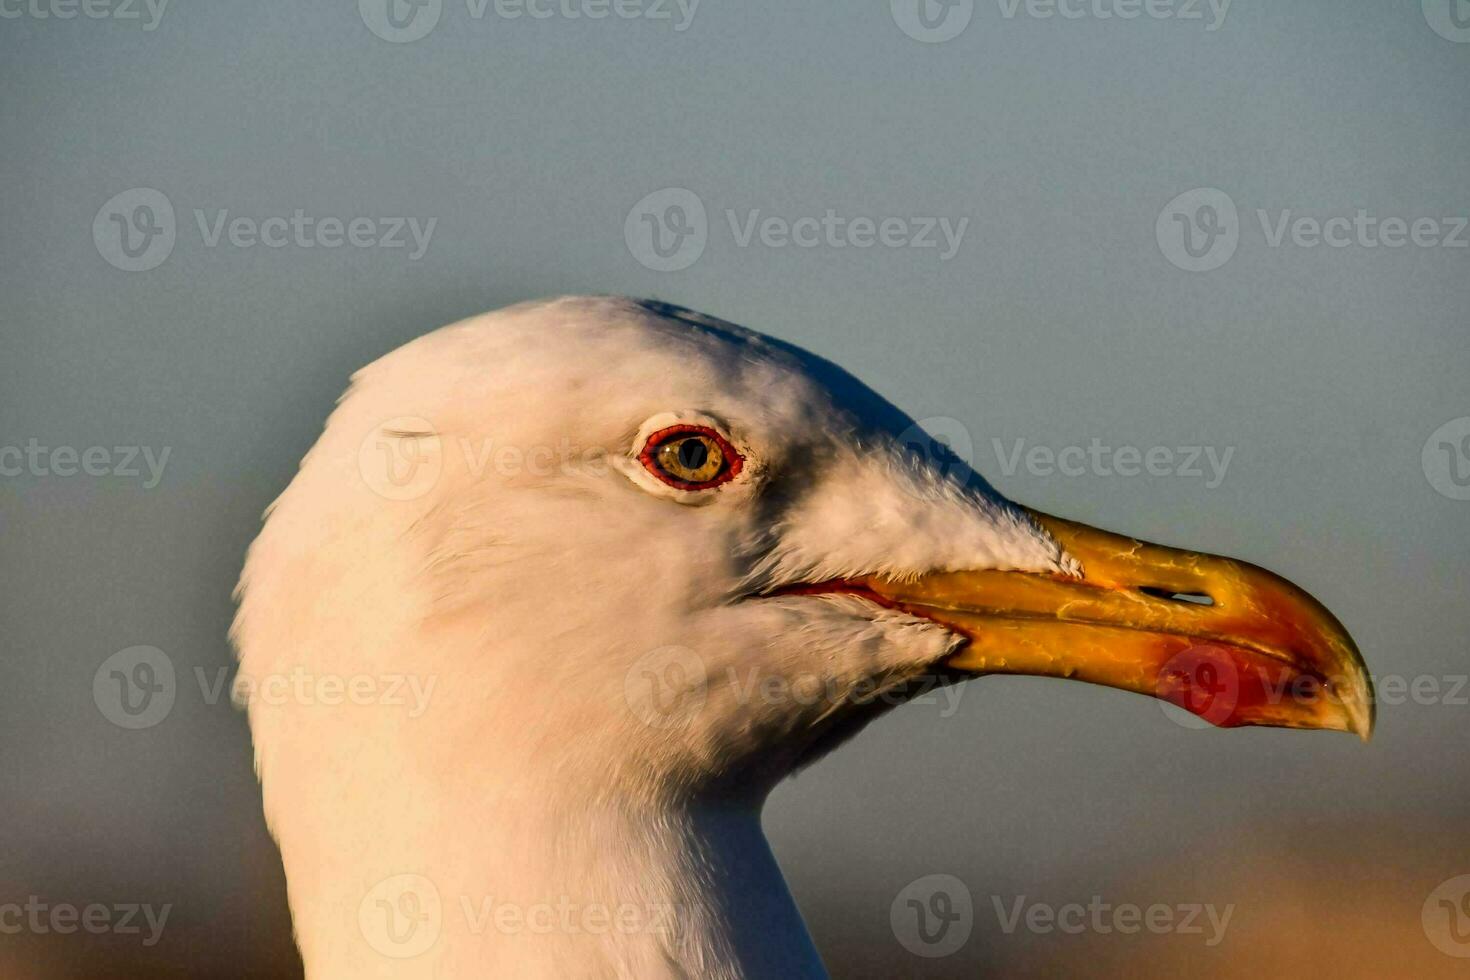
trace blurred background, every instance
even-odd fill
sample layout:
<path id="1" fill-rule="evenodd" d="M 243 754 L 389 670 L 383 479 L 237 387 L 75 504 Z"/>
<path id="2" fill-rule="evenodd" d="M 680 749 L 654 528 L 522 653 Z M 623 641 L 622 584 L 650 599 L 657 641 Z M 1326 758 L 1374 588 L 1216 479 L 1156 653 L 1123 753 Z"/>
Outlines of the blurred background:
<path id="1" fill-rule="evenodd" d="M 1470 661 L 1470 167 L 1470 2 L 1349 0 L 894 0 L 842 5 L 754 0 L 363 0 L 310 5 L 103 0 L 0 0 L 0 826 L 0 975 L 25 978 L 298 976 L 279 859 L 263 824 L 246 723 L 228 701 L 230 592 L 263 508 L 287 482 L 353 370 L 430 328 L 509 303 L 558 293 L 609 292 L 664 298 L 760 329 L 837 360 L 966 455 L 1002 492 L 1039 508 L 1155 540 L 1243 557 L 1297 580 L 1336 612 L 1357 638 L 1383 695 L 1374 742 L 1321 733 L 1201 730 L 1153 701 L 1084 685 L 994 678 L 895 712 L 774 795 L 765 825 L 834 976 L 1461 976 L 1470 964 Z M 1074 933 L 1027 926 L 1027 909 L 1168 906 L 1175 928 L 1122 932 L 1110 911 Z M 902 896 L 940 887 L 964 919 L 937 945 L 904 919 Z M 126 675 L 157 696 L 128 702 L 111 685 L 122 662 L 160 668 Z M 48 909 L 93 907 L 96 928 L 61 932 Z"/>

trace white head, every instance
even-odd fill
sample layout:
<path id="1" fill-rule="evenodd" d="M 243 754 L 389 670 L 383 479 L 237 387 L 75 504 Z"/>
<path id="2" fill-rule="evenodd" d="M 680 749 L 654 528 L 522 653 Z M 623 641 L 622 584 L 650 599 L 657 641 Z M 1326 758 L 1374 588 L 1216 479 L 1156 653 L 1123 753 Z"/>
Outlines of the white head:
<path id="1" fill-rule="evenodd" d="M 477 894 L 528 902 L 557 895 L 656 896 L 698 905 L 698 864 L 712 859 L 680 815 L 709 808 L 755 813 L 771 785 L 863 724 L 917 677 L 946 674 L 976 631 L 909 591 L 954 574 L 1015 573 L 1059 589 L 1088 584 L 1065 536 L 932 451 L 909 419 L 829 363 L 733 325 L 669 306 L 609 298 L 570 298 L 512 308 L 447 327 L 410 343 L 359 372 L 248 555 L 235 630 L 243 678 L 259 692 L 249 706 L 269 819 L 282 845 L 303 952 L 315 973 L 402 970 L 360 942 L 362 901 L 384 877 L 426 875 L 446 904 Z M 551 973 L 577 962 L 579 940 L 547 939 L 544 958 L 473 943 L 446 908 L 444 936 L 417 961 L 443 968 L 495 958 Z M 694 957 L 733 964 L 732 940 L 699 912 L 679 939 L 629 945 L 617 961 L 650 975 Z M 961 662 L 966 669 L 1077 673 L 1055 653 L 1044 667 Z M 453 942 L 475 958 L 453 960 Z"/>

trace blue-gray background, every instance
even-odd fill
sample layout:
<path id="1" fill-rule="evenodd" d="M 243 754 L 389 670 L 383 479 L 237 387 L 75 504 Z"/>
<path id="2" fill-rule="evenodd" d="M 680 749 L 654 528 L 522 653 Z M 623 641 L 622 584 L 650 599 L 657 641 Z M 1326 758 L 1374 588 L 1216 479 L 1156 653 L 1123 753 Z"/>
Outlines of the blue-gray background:
<path id="1" fill-rule="evenodd" d="M 960 35 L 933 45 L 907 37 L 886 5 L 703 0 L 685 31 L 673 20 L 476 17 L 454 0 L 426 38 L 393 44 L 370 32 L 355 4 L 173 3 L 159 21 L 42 17 L 9 0 L 0 40 L 0 446 L 170 448 L 163 479 L 22 474 L 0 478 L 0 826 L 0 901 L 173 903 L 162 941 L 145 949 L 135 936 L 0 935 L 5 976 L 292 976 L 294 963 L 278 859 L 263 827 L 243 717 L 201 696 L 194 672 L 227 666 L 231 586 L 262 509 L 290 476 L 352 370 L 429 328 L 514 301 L 571 291 L 656 295 L 756 327 L 838 360 L 917 418 L 953 418 L 972 436 L 974 463 L 1003 491 L 1034 506 L 1158 540 L 1241 556 L 1294 577 L 1340 614 L 1378 675 L 1436 679 L 1442 695 L 1384 707 L 1373 744 L 1321 733 L 1193 731 L 1144 698 L 1063 682 L 1006 678 L 969 685 L 949 718 L 936 706 L 905 707 L 775 794 L 767 830 L 829 965 L 838 976 L 1096 974 L 1247 976 L 1298 973 L 1452 975 L 1464 965 L 1434 948 L 1420 908 L 1441 881 L 1470 872 L 1466 695 L 1445 697 L 1467 668 L 1470 503 L 1439 491 L 1420 454 L 1436 429 L 1470 414 L 1470 249 L 1270 246 L 1256 214 L 1448 218 L 1470 214 L 1470 45 L 1440 35 L 1411 0 L 1236 0 L 1216 31 L 1203 19 L 1038 18 L 983 0 Z M 292 215 L 437 218 L 427 254 L 401 249 L 207 246 L 193 214 Z M 1227 937 L 1005 932 L 993 908 L 1025 901 L 1236 904 Z M 961 249 L 739 246 L 725 213 L 970 219 Z M 1225 479 L 1004 471 L 993 441 L 1059 449 L 1097 439 L 1110 446 L 1235 448 Z M 160 725 L 131 732 L 110 724 L 93 701 L 92 676 L 111 653 L 140 643 L 166 651 L 180 674 L 176 705 Z M 890 929 L 890 903 L 903 885 L 930 872 L 958 875 L 975 897 L 974 935 L 951 957 L 916 959 Z M 646 269 L 625 241 L 625 218 L 642 197 L 669 186 L 691 190 L 709 211 L 707 249 L 681 272 Z M 104 260 L 92 223 L 109 198 L 135 187 L 160 190 L 177 212 L 177 242 L 157 269 L 129 273 Z M 1213 272 L 1177 269 L 1155 235 L 1161 209 L 1194 187 L 1220 189 L 1239 207 L 1237 252 Z"/>

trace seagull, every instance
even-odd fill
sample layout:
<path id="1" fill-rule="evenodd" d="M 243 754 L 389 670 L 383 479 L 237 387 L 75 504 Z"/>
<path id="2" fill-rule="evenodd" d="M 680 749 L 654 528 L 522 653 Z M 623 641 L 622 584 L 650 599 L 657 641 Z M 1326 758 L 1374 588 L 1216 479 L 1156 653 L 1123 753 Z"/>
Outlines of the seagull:
<path id="1" fill-rule="evenodd" d="M 1258 725 L 1371 734 L 1374 709 L 1369 674 L 1348 632 L 1318 601 L 1282 578 L 1241 561 L 1150 544 L 1013 504 L 893 406 L 832 362 L 768 336 L 667 303 L 612 297 L 566 297 L 505 308 L 427 333 L 358 371 L 247 552 L 232 629 L 268 824 L 280 848 L 298 946 L 308 978 L 808 978 L 826 973 L 759 825 L 770 790 L 924 686 L 1001 673 L 1068 678 L 1162 698 L 1223 727 Z"/>

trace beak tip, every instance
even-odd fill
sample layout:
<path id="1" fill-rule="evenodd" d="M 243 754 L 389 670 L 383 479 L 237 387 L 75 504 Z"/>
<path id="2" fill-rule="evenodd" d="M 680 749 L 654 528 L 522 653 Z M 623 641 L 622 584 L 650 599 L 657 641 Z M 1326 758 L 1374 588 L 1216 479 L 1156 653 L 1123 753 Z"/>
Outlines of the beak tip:
<path id="1" fill-rule="evenodd" d="M 1373 708 L 1373 702 L 1368 700 L 1366 709 L 1360 708 L 1352 719 L 1352 729 L 1364 744 L 1369 743 L 1372 739 L 1376 725 L 1376 713 Z"/>
<path id="2" fill-rule="evenodd" d="M 1345 730 L 1358 736 L 1364 744 L 1371 741 L 1376 725 L 1376 708 L 1371 685 L 1367 685 L 1354 692 L 1356 696 L 1343 701 L 1341 705 L 1343 713 Z"/>
<path id="3" fill-rule="evenodd" d="M 1370 742 L 1376 727 L 1376 694 L 1372 677 L 1367 668 L 1357 647 L 1349 641 L 1355 672 L 1354 696 L 1345 700 L 1344 707 L 1348 717 L 1349 730 L 1358 735 L 1363 744 Z"/>

